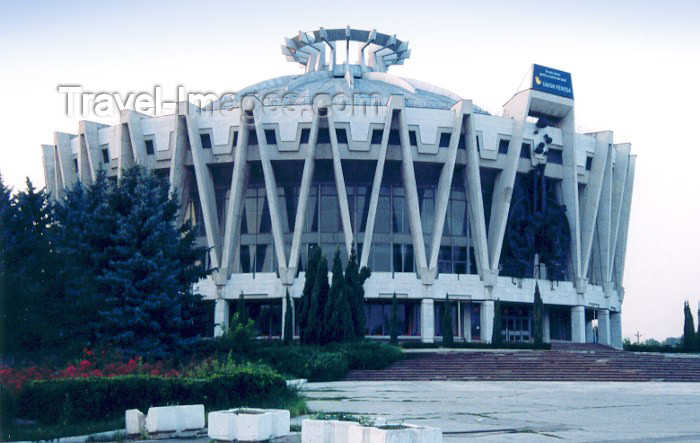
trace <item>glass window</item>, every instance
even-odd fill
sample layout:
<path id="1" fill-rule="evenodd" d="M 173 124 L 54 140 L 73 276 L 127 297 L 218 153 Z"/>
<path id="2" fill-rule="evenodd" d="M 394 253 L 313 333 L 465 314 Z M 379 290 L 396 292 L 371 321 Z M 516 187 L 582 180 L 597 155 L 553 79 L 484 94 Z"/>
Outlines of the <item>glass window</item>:
<path id="1" fill-rule="evenodd" d="M 318 232 L 318 186 L 312 186 L 310 190 L 309 195 L 306 211 L 306 227 L 305 232 Z"/>
<path id="2" fill-rule="evenodd" d="M 390 244 L 386 243 L 377 243 L 372 245 L 371 251 L 372 259 L 372 266 L 369 268 L 373 271 L 380 272 L 391 272 L 391 259 Z"/>
<path id="3" fill-rule="evenodd" d="M 389 233 L 391 225 L 391 204 L 390 191 L 388 187 L 382 186 L 380 192 L 376 214 L 374 230 L 377 233 Z"/>
<path id="4" fill-rule="evenodd" d="M 321 187 L 322 191 L 321 204 L 321 218 L 320 222 L 321 226 L 321 232 L 328 233 L 336 233 L 340 231 L 340 217 L 339 202 L 335 186 L 325 185 Z"/>
<path id="5" fill-rule="evenodd" d="M 423 234 L 432 234 L 433 230 L 435 204 L 434 193 L 435 193 L 434 188 L 430 187 L 431 188 L 419 188 L 418 190 L 420 205 L 421 222 L 423 230 Z"/>

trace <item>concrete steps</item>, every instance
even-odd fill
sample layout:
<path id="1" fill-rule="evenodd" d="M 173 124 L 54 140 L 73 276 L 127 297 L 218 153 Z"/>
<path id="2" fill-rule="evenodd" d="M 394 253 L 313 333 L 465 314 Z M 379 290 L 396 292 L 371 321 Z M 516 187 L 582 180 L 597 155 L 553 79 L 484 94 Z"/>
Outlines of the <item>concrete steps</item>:
<path id="1" fill-rule="evenodd" d="M 496 352 L 477 351 L 455 352 L 425 352 L 409 354 L 407 359 L 395 363 L 385 370 L 363 370 L 351 371 L 345 380 L 366 381 L 408 380 L 492 380 L 525 381 L 645 381 L 700 382 L 700 356 L 676 356 L 660 354 L 623 352 L 603 345 L 579 344 L 554 344 L 550 351 L 518 351 Z"/>

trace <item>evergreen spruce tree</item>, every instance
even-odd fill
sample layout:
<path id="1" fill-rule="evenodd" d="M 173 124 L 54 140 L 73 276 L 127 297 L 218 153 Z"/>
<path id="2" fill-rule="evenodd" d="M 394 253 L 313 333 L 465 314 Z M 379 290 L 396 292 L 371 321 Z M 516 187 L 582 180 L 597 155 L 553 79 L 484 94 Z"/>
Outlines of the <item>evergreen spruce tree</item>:
<path id="1" fill-rule="evenodd" d="M 390 327 L 390 344 L 394 345 L 398 345 L 398 306 L 396 294 L 394 291 L 392 298 L 391 308 Z"/>
<path id="2" fill-rule="evenodd" d="M 501 309 L 500 300 L 495 300 L 494 305 L 494 315 L 493 326 L 492 339 L 491 341 L 493 345 L 498 346 L 502 345 L 502 330 Z"/>
<path id="3" fill-rule="evenodd" d="M 53 216 L 46 191 L 36 189 L 28 178 L 25 189 L 11 196 L 8 188 L 2 185 L 0 208 L 2 220 L 0 239 L 2 251 L 0 270 L 2 280 L 0 284 L 5 330 L 2 341 L 8 351 L 38 351 L 44 349 L 56 349 L 64 338 L 62 324 L 66 309 L 58 275 L 60 262 L 52 252 Z"/>
<path id="4" fill-rule="evenodd" d="M 248 323 L 249 315 L 245 303 L 243 292 L 241 291 L 239 295 L 236 313 L 238 313 L 237 320 L 240 324 L 245 325 Z"/>
<path id="5" fill-rule="evenodd" d="M 328 281 L 328 264 L 326 259 L 323 255 L 320 259 L 315 278 L 315 282 L 308 310 L 308 315 L 306 325 L 305 342 L 311 344 L 324 344 L 323 329 L 323 318 L 330 288 Z"/>
<path id="6" fill-rule="evenodd" d="M 321 257 L 321 249 L 316 246 L 312 246 L 309 250 L 305 273 L 305 280 L 302 294 L 297 307 L 297 322 L 300 332 L 300 342 L 307 343 L 306 335 L 307 329 L 307 320 L 309 316 L 309 311 L 318 268 Z"/>
<path id="7" fill-rule="evenodd" d="M 684 322 L 683 341 L 683 345 L 684 349 L 689 350 L 694 349 L 695 343 L 695 332 L 694 321 L 688 300 L 684 302 Z"/>
<path id="8" fill-rule="evenodd" d="M 117 185 L 112 187 L 107 195 L 110 208 L 116 218 L 109 246 L 109 259 L 97 279 L 101 296 L 100 321 L 97 333 L 99 341 L 108 342 L 128 355 L 136 354 L 151 357 L 161 357 L 188 346 L 198 339 L 197 316 L 201 311 L 198 297 L 192 293 L 192 285 L 210 273 L 198 261 L 207 249 L 196 246 L 194 233 L 189 222 L 178 228 L 177 217 L 179 206 L 177 196 L 169 192 L 169 183 L 138 166 L 125 171 Z"/>
<path id="9" fill-rule="evenodd" d="M 364 288 L 364 282 L 371 276 L 371 271 L 365 266 L 360 269 L 355 249 L 353 247 L 345 271 L 345 289 L 347 292 L 347 297 L 350 308 L 355 338 L 363 338 L 365 334 L 366 324 L 364 301 L 365 303 Z"/>
<path id="10" fill-rule="evenodd" d="M 286 308 L 285 312 L 284 321 L 283 342 L 286 344 L 291 344 L 293 341 L 293 330 L 294 332 L 293 323 L 293 314 L 292 316 L 293 308 L 292 302 L 288 288 L 286 291 L 285 298 Z"/>
<path id="11" fill-rule="evenodd" d="M 537 282 L 536 284 L 534 297 L 533 330 L 534 341 L 535 345 L 542 345 L 543 341 L 543 302 L 540 293 L 539 288 Z"/>
<path id="12" fill-rule="evenodd" d="M 449 296 L 450 295 L 446 294 L 445 302 L 442 308 L 442 316 L 441 329 L 443 341 L 443 346 L 448 347 L 453 345 L 454 341 L 453 337 L 452 324 L 452 316 L 451 309 L 452 305 L 449 300 Z"/>

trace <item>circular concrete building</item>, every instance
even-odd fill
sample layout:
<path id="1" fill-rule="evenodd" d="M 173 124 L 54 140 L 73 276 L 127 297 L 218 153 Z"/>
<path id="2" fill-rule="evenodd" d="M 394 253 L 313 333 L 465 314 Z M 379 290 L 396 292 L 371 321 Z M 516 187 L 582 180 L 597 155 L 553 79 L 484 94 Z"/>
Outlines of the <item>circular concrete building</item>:
<path id="1" fill-rule="evenodd" d="M 113 127 L 83 120 L 77 134 L 55 133 L 54 145 L 43 145 L 47 188 L 55 197 L 79 178 L 89 184 L 101 167 L 116 179 L 124 168 L 138 163 L 167 177 L 182 199 L 182 220 L 191 219 L 210 252 L 204 260 L 216 271 L 197 288 L 213 306 L 217 334 L 229 321 L 229 305 L 243 295 L 262 336 L 280 336 L 287 288 L 294 299 L 301 295 L 307 251 L 318 244 L 329 259 L 338 248 L 345 261 L 353 248 L 373 274 L 366 284 L 367 336 L 387 337 L 391 297 L 395 292 L 399 300 L 400 338 L 432 342 L 442 334 L 439 317 L 446 295 L 452 303 L 453 333 L 457 340 L 490 342 L 493 332 L 494 300 L 500 300 L 503 339 L 507 341 L 532 341 L 534 289 L 537 282 L 545 306 L 544 341 L 598 342 L 621 347 L 621 306 L 624 295 L 622 284 L 635 163 L 629 144 L 614 144 L 612 132 L 576 133 L 571 74 L 533 64 L 528 88 L 513 95 L 499 115 L 491 115 L 468 100 L 430 84 L 388 74 L 390 66 L 403 63 L 410 55 L 407 42 L 375 31 L 323 28 L 287 39 L 281 49 L 289 60 L 303 65 L 306 73 L 265 80 L 202 108 L 183 103 L 176 114 L 154 117 L 127 110 Z"/>

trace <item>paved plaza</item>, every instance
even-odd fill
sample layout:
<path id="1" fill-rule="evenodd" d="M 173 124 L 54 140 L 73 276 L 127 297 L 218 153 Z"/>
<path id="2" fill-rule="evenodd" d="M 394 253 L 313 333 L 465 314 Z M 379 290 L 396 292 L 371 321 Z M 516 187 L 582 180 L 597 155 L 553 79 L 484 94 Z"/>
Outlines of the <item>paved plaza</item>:
<path id="1" fill-rule="evenodd" d="M 562 440 L 593 442 L 626 441 L 700 441 L 700 384 L 680 383 L 540 382 L 349 382 L 309 383 L 305 391 L 309 406 L 314 410 L 350 412 L 365 415 L 381 415 L 390 420 L 437 426 L 443 430 L 445 443 L 471 440 L 489 442 L 514 441 L 529 442 Z"/>

